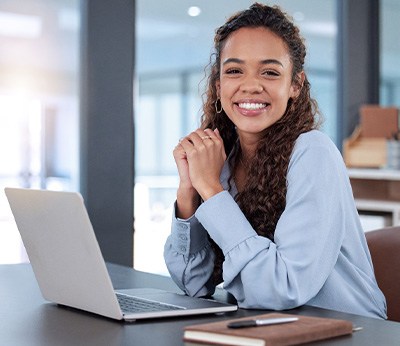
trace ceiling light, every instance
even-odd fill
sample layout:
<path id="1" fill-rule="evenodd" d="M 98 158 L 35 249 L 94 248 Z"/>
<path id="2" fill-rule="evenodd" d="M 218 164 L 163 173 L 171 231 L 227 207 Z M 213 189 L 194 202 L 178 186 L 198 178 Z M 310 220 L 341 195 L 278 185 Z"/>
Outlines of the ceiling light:
<path id="1" fill-rule="evenodd" d="M 337 26 L 335 22 L 326 22 L 328 21 L 320 22 L 313 22 L 309 21 L 311 22 L 304 22 L 299 25 L 302 32 L 306 35 L 308 34 L 317 36 L 326 37 L 335 37 L 337 34 Z"/>
<path id="2" fill-rule="evenodd" d="M 189 8 L 187 12 L 189 16 L 195 17 L 200 15 L 201 11 L 202 10 L 198 7 L 196 6 L 193 6 L 189 7 Z"/>

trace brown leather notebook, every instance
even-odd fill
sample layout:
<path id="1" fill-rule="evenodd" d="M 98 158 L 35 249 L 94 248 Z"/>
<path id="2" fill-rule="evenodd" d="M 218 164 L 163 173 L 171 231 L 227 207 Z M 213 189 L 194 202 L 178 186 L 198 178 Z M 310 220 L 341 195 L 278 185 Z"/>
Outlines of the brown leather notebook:
<path id="1" fill-rule="evenodd" d="M 273 346 L 282 345 L 296 345 L 309 342 L 326 339 L 343 335 L 351 334 L 353 330 L 353 325 L 350 321 L 335 319 L 275 313 L 264 314 L 232 320 L 228 320 L 210 323 L 187 326 L 184 330 L 184 341 L 193 342 L 201 344 L 216 345 L 244 345 L 248 346 L 255 345 Z M 297 321 L 286 323 L 234 329 L 228 328 L 228 324 L 232 322 L 258 319 L 281 318 L 283 317 L 298 317 Z"/>

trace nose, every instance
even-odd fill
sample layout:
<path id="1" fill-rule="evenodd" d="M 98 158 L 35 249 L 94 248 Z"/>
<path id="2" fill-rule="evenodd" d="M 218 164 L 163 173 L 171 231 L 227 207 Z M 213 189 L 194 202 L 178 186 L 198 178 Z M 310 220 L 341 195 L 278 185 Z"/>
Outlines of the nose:
<path id="1" fill-rule="evenodd" d="M 263 86 L 259 79 L 252 76 L 249 76 L 243 80 L 240 89 L 244 92 L 253 94 L 260 93 L 264 90 Z"/>

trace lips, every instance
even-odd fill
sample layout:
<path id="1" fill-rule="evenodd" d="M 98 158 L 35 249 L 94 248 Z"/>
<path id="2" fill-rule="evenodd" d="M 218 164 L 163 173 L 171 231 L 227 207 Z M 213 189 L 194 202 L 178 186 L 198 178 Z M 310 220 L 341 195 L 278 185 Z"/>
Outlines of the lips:
<path id="1" fill-rule="evenodd" d="M 263 100 L 251 99 L 243 99 L 236 102 L 234 103 L 238 112 L 244 116 L 248 117 L 252 117 L 257 116 L 264 113 L 271 104 L 266 102 L 263 102 Z"/>

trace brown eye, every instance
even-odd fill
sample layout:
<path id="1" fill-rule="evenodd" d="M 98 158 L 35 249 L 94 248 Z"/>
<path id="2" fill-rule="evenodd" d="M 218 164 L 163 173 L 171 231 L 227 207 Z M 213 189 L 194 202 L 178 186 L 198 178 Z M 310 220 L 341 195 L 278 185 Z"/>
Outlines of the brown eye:
<path id="1" fill-rule="evenodd" d="M 263 74 L 267 76 L 276 77 L 280 76 L 279 75 L 279 73 L 273 70 L 268 70 L 263 73 Z"/>
<path id="2" fill-rule="evenodd" d="M 242 72 L 238 69 L 234 68 L 230 69 L 229 69 L 225 72 L 228 74 L 238 74 Z"/>

